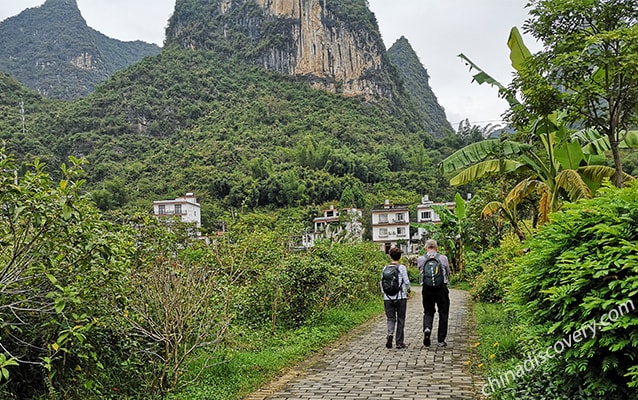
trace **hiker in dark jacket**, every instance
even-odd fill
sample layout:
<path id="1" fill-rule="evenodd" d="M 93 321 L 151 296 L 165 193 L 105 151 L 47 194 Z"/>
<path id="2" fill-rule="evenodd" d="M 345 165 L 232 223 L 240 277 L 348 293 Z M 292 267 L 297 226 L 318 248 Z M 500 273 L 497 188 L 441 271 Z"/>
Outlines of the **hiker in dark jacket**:
<path id="1" fill-rule="evenodd" d="M 423 343 L 426 347 L 431 345 L 431 341 L 430 337 L 432 332 L 434 315 L 437 308 L 439 317 L 437 337 L 439 347 L 443 347 L 447 346 L 446 340 L 448 325 L 448 319 L 450 304 L 449 292 L 448 285 L 450 272 L 449 263 L 447 256 L 438 253 L 438 243 L 431 239 L 426 241 L 426 254 L 419 266 L 422 273 L 428 259 L 432 257 L 438 257 L 442 270 L 443 275 L 442 284 L 435 286 L 430 286 L 425 282 L 423 282 L 422 289 L 422 294 L 424 314 L 423 321 L 423 328 L 424 336 Z"/>
<path id="2" fill-rule="evenodd" d="M 398 277 L 400 286 L 399 290 L 396 294 L 392 295 L 387 294 L 383 289 L 383 281 L 381 287 L 384 294 L 384 307 L 387 319 L 387 327 L 386 348 L 392 348 L 393 338 L 396 329 L 396 348 L 401 349 L 406 347 L 404 340 L 404 330 L 407 307 L 407 300 L 411 292 L 411 288 L 406 266 L 400 263 L 402 252 L 399 248 L 393 247 L 389 252 L 392 263 L 384 268 L 384 272 L 388 269 L 394 267 L 398 267 Z"/>

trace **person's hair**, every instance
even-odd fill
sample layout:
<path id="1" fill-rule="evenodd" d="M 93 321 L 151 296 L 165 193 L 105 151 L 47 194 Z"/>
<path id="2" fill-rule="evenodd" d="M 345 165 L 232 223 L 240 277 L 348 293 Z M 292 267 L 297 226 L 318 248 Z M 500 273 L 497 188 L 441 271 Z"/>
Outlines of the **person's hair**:
<path id="1" fill-rule="evenodd" d="M 425 245 L 426 249 L 438 250 L 438 245 L 436 241 L 437 240 L 430 239 L 428 240 L 427 240 Z"/>
<path id="2" fill-rule="evenodd" d="M 401 249 L 396 247 L 392 247 L 389 252 L 390 258 L 394 261 L 399 261 L 401 257 L 402 253 Z"/>

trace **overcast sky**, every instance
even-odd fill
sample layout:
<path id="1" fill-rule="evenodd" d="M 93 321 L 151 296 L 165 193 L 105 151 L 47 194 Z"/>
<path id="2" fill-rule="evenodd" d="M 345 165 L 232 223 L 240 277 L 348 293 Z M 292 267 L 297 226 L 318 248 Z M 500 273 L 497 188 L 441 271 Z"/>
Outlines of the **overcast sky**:
<path id="1" fill-rule="evenodd" d="M 479 85 L 472 82 L 472 74 L 457 55 L 461 52 L 502 83 L 507 84 L 511 81 L 513 70 L 509 62 L 507 40 L 511 28 L 516 25 L 520 30 L 528 16 L 525 7 L 527 0 L 369 0 L 370 9 L 375 13 L 385 45 L 389 48 L 401 35 L 407 38 L 430 75 L 430 85 L 446 113 L 448 119 L 456 130 L 459 121 L 468 118 L 473 125 L 498 124 L 508 105 L 505 100 L 499 98 L 496 89 L 486 85 Z M 141 40 L 162 45 L 167 21 L 174 8 L 175 0 L 77 0 L 80 9 L 89 26 L 110 37 L 126 41 Z M 17 14 L 25 9 L 42 5 L 45 0 L 0 0 L 0 21 Z M 526 43 L 534 53 L 539 48 L 529 37 L 525 37 Z"/>

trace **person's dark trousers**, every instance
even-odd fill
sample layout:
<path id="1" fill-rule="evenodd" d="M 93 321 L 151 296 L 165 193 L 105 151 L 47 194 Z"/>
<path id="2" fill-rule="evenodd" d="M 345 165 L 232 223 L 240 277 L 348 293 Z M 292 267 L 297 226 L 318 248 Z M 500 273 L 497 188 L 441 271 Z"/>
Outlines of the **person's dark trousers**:
<path id="1" fill-rule="evenodd" d="M 450 305 L 448 285 L 444 285 L 439 288 L 432 288 L 423 286 L 422 290 L 424 314 L 423 323 L 423 330 L 429 328 L 432 332 L 432 328 L 435 311 L 438 311 L 439 315 L 438 336 L 438 342 L 444 342 L 447 336 L 449 311 Z"/>
<path id="2" fill-rule="evenodd" d="M 396 328 L 395 343 L 398 345 L 404 343 L 404 330 L 407 305 L 407 299 L 399 299 L 397 300 L 384 300 L 384 307 L 387 319 L 387 327 L 388 335 L 394 335 L 395 329 Z"/>

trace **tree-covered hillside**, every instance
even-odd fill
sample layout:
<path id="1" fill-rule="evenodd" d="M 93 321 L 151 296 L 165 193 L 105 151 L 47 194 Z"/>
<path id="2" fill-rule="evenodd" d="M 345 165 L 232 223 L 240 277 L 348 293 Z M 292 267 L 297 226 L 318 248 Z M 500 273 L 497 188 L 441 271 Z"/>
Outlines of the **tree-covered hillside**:
<path id="1" fill-rule="evenodd" d="M 454 130 L 448 121 L 444 110 L 440 105 L 434 93 L 429 85 L 429 75 L 406 38 L 402 36 L 388 49 L 388 55 L 391 61 L 396 67 L 405 87 L 423 120 L 425 125 L 430 133 L 436 136 L 441 137 L 445 136 L 454 132 Z"/>
<path id="2" fill-rule="evenodd" d="M 209 209 L 209 213 L 217 214 L 229 208 L 281 207 L 317 204 L 340 200 L 344 189 L 370 193 L 380 188 L 409 191 L 418 194 L 428 193 L 436 198 L 451 198 L 451 189 L 436 170 L 435 164 L 450 151 L 412 123 L 393 102 L 368 103 L 356 98 L 347 98 L 311 88 L 302 80 L 270 72 L 235 60 L 231 63 L 210 51 L 164 51 L 161 55 L 149 58 L 117 74 L 88 97 L 69 103 L 49 103 L 45 112 L 38 112 L 41 104 L 31 103 L 26 118 L 27 133 L 22 136 L 20 119 L 4 121 L 9 150 L 15 152 L 19 160 L 26 160 L 25 155 L 41 154 L 55 166 L 65 161 L 68 156 L 86 157 L 90 164 L 86 167 L 88 184 L 101 208 L 149 209 L 152 201 L 193 191 Z"/>

